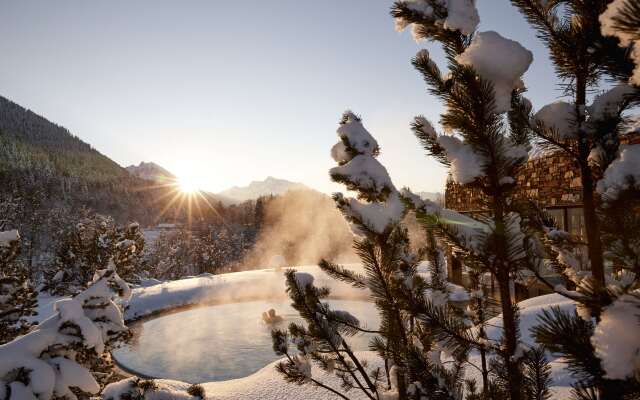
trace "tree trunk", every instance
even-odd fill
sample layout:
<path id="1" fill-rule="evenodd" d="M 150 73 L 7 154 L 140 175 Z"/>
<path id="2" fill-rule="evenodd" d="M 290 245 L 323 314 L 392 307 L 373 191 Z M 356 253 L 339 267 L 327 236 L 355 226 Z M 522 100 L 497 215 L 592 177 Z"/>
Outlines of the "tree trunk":
<path id="1" fill-rule="evenodd" d="M 512 358 L 516 352 L 517 344 L 517 331 L 515 315 L 511 301 L 510 290 L 510 281 L 508 271 L 503 267 L 498 272 L 498 282 L 503 320 L 503 330 L 505 341 L 505 353 L 504 357 L 508 372 L 510 400 L 519 400 L 520 398 L 522 381 L 520 372 L 517 361 Z"/>
<path id="2" fill-rule="evenodd" d="M 584 220 L 588 246 L 588 252 L 592 274 L 596 284 L 596 288 L 600 290 L 605 286 L 604 272 L 604 264 L 602 250 L 602 246 L 594 196 L 594 181 L 591 169 L 589 166 L 588 159 L 591 150 L 591 146 L 587 138 L 587 133 L 582 129 L 580 129 L 584 122 L 585 117 L 583 111 L 586 104 L 586 89 L 587 83 L 585 78 L 582 73 L 576 73 L 576 87 L 575 102 L 579 141 L 578 146 L 578 162 L 580 167 L 581 177 Z"/>
<path id="3" fill-rule="evenodd" d="M 504 212 L 504 203 L 499 201 L 501 196 L 496 196 L 499 198 L 494 204 L 495 217 L 496 251 L 496 275 L 500 297 L 501 308 L 503 320 L 503 330 L 505 345 L 504 361 L 508 371 L 509 400 L 520 400 L 521 396 L 522 377 L 518 365 L 518 361 L 513 358 L 516 352 L 518 342 L 517 331 L 517 321 L 512 304 L 510 284 L 509 267 L 507 253 L 507 245 L 506 230 Z"/>
<path id="4" fill-rule="evenodd" d="M 486 354 L 486 350 L 483 346 L 480 350 L 481 362 L 482 377 L 483 389 L 483 393 L 487 394 L 489 387 L 489 375 L 487 365 Z M 480 326 L 479 337 L 486 340 L 486 334 L 483 326 L 484 316 L 483 309 L 482 300 L 478 299 L 477 302 L 479 308 Z"/>
<path id="5" fill-rule="evenodd" d="M 600 234 L 599 223 L 596 213 L 596 207 L 593 189 L 593 178 L 588 164 L 581 167 L 581 176 L 584 217 L 587 243 L 588 243 L 588 254 L 591 265 L 592 276 L 600 289 L 604 287 L 605 280 L 604 273 L 604 263 L 602 251 L 602 246 Z"/>

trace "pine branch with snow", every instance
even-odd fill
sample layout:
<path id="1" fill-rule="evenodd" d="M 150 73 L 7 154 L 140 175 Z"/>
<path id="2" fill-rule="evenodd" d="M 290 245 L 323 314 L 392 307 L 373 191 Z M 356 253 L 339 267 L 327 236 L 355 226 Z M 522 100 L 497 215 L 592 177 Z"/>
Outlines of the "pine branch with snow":
<path id="1" fill-rule="evenodd" d="M 636 2 L 632 0 L 614 0 L 608 4 L 606 10 L 600 14 L 599 21 L 601 24 L 601 31 L 603 35 L 617 38 L 620 53 L 625 51 L 627 58 L 630 50 L 632 60 L 636 66 L 633 68 L 627 63 L 608 63 L 612 73 L 623 79 L 629 79 L 629 82 L 640 87 L 640 43 L 640 33 L 640 5 Z"/>
<path id="2" fill-rule="evenodd" d="M 600 398 L 615 399 L 632 398 L 640 393 L 640 386 L 637 380 L 631 379 L 607 379 L 607 372 L 603 367 L 603 361 L 597 353 L 598 349 L 609 349 L 620 337 L 594 337 L 594 323 L 590 320 L 585 320 L 577 315 L 569 313 L 556 308 L 545 310 L 541 319 L 541 324 L 532 329 L 537 342 L 541 343 L 551 351 L 562 354 L 568 364 L 569 369 L 578 380 L 574 387 L 574 398 L 582 399 L 585 392 L 593 395 L 585 398 Z M 628 359 L 620 359 L 620 354 L 615 354 L 608 361 L 616 368 L 621 368 L 625 373 L 613 377 L 626 377 L 633 373 L 634 368 Z M 634 339 L 615 344 L 620 348 L 625 348 L 627 353 L 631 349 L 628 345 L 638 346 L 638 341 Z M 627 316 L 632 324 L 626 328 L 632 328 L 638 322 L 633 320 L 634 316 Z M 619 325 L 616 329 L 623 327 Z"/>
<path id="3" fill-rule="evenodd" d="M 546 369 L 544 360 L 538 359 L 539 362 L 529 365 L 529 356 L 535 356 L 533 348 L 521 352 L 520 335 L 517 328 L 515 333 L 518 341 L 518 352 L 516 356 L 507 356 L 505 343 L 488 341 L 486 334 L 486 322 L 489 317 L 488 307 L 481 283 L 484 278 L 495 274 L 495 258 L 492 247 L 495 236 L 487 218 L 484 224 L 451 210 L 447 210 L 427 200 L 422 200 L 405 189 L 403 193 L 408 204 L 416 210 L 416 214 L 420 222 L 435 233 L 441 242 L 451 249 L 457 258 L 464 263 L 471 279 L 470 294 L 470 302 L 462 316 L 426 301 L 421 313 L 440 347 L 454 357 L 464 360 L 470 351 L 476 351 L 480 356 L 480 365 L 473 365 L 482 372 L 482 385 L 480 391 L 476 382 L 469 382 L 465 393 L 471 398 L 482 398 L 488 396 L 492 398 L 512 398 L 513 394 L 510 390 L 510 377 L 514 367 L 522 376 L 522 382 L 517 388 L 517 395 L 525 399 L 533 398 L 547 389 L 549 385 L 548 379 L 540 380 L 541 368 Z M 507 254 L 513 264 L 521 268 L 528 256 L 524 248 L 525 237 L 520 230 L 520 218 L 510 214 L 507 247 Z M 517 321 L 518 308 L 510 305 Z M 504 360 L 517 359 L 513 364 Z"/>
<path id="4" fill-rule="evenodd" d="M 347 392 L 353 389 L 360 390 L 372 399 L 377 399 L 376 393 L 382 388 L 381 383 L 371 379 L 369 372 L 353 352 L 346 339 L 362 330 L 358 319 L 346 312 L 331 309 L 328 304 L 322 301 L 329 293 L 328 289 L 314 287 L 312 275 L 289 270 L 286 273 L 287 291 L 292 301 L 293 308 L 298 312 L 305 322 L 306 326 L 292 322 L 287 331 L 276 330 L 272 332 L 274 350 L 276 354 L 285 356 L 286 360 L 279 363 L 277 368 L 287 381 L 299 384 L 314 384 L 332 392 L 338 394 L 338 388 L 331 388 L 312 376 L 311 363 L 315 363 L 326 372 L 334 373 L 341 379 L 341 389 Z M 295 344 L 298 352 L 294 355 L 289 348 L 291 343 Z"/>
<path id="5" fill-rule="evenodd" d="M 536 341 L 551 351 L 561 354 L 568 360 L 569 369 L 576 380 L 574 387 L 574 397 L 578 399 L 587 398 L 622 398 L 637 396 L 640 383 L 637 376 L 637 356 L 640 345 L 635 334 L 625 337 L 624 332 L 636 332 L 640 324 L 637 312 L 638 302 L 634 300 L 638 295 L 640 284 L 634 270 L 637 256 L 629 246 L 635 243 L 635 236 L 616 236 L 613 226 L 608 227 L 613 231 L 603 236 L 603 242 L 616 237 L 622 241 L 617 244 L 618 258 L 610 255 L 611 259 L 619 261 L 620 271 L 607 274 L 607 285 L 603 291 L 590 276 L 576 273 L 579 269 L 575 243 L 569 234 L 558 229 L 551 218 L 538 209 L 536 215 L 526 215 L 524 225 L 541 225 L 530 229 L 529 246 L 534 247 L 538 244 L 543 245 L 546 258 L 540 258 L 541 251 L 528 251 L 531 271 L 552 290 L 576 302 L 576 313 L 571 313 L 553 308 L 545 312 L 533 330 Z M 612 224 L 619 223 L 618 228 L 624 229 L 637 223 L 638 216 L 625 210 L 617 211 L 609 210 L 608 215 Z M 565 285 L 549 283 L 546 277 L 536 271 L 541 261 L 565 278 Z M 543 232 L 538 237 L 531 232 Z M 623 352 L 628 359 L 620 359 Z M 623 318 L 619 309 L 625 309 Z M 636 195 L 632 201 L 637 201 Z"/>
<path id="6" fill-rule="evenodd" d="M 622 145 L 626 141 L 633 141 L 637 131 L 629 128 L 633 118 L 629 115 L 640 100 L 640 91 L 636 77 L 638 22 L 636 2 L 624 0 L 595 1 L 588 4 L 578 3 L 563 8 L 562 2 L 541 2 L 530 0 L 512 0 L 538 32 L 539 37 L 551 51 L 551 58 L 569 99 L 544 106 L 532 117 L 532 130 L 537 139 L 549 147 L 563 152 L 571 158 L 580 171 L 586 230 L 586 239 L 581 244 L 542 218 L 528 218 L 525 222 L 529 235 L 528 250 L 543 246 L 547 259 L 543 260 L 537 250 L 529 251 L 532 272 L 541 265 L 549 266 L 565 277 L 566 284 L 553 286 L 540 275 L 535 276 L 554 290 L 578 303 L 576 315 L 551 309 L 534 329 L 539 341 L 570 360 L 571 370 L 578 380 L 574 392 L 574 398 L 623 398 L 638 396 L 637 361 L 633 356 L 622 363 L 613 362 L 609 348 L 626 349 L 624 354 L 637 354 L 638 342 L 634 340 L 622 340 L 614 346 L 621 325 L 632 331 L 640 328 L 640 321 L 632 316 L 619 319 L 618 306 L 632 315 L 635 306 L 632 300 L 639 289 L 637 231 L 640 227 L 636 210 L 639 205 L 637 145 Z M 575 251 L 580 245 L 587 248 L 588 258 L 582 262 Z M 615 83 L 604 91 L 599 86 L 604 78 Z M 591 270 L 591 274 L 578 274 L 581 263 Z M 591 99 L 587 98 L 590 90 L 598 93 Z M 612 264 L 612 269 L 605 268 L 605 260 Z"/>

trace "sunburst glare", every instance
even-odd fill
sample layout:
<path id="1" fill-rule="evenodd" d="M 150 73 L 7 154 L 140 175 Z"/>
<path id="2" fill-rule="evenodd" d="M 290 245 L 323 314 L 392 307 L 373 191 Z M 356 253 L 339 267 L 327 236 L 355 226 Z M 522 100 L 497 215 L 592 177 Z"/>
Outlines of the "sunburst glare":
<path id="1" fill-rule="evenodd" d="M 197 182 L 192 177 L 186 176 L 182 176 L 178 178 L 177 182 L 179 190 L 184 193 L 193 193 L 199 190 L 199 188 Z"/>

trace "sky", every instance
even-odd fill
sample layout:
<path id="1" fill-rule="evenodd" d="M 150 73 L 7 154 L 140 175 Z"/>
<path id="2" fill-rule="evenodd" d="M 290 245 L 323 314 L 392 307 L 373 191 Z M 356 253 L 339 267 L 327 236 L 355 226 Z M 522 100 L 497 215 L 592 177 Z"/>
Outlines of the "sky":
<path id="1" fill-rule="evenodd" d="M 447 171 L 427 156 L 408 127 L 414 116 L 422 114 L 436 123 L 443 105 L 428 93 L 420 75 L 409 62 L 419 49 L 427 48 L 443 70 L 445 65 L 441 50 L 433 43 L 416 43 L 408 32 L 397 33 L 389 13 L 391 0 L 245 0 L 241 1 L 201 0 L 114 0 L 101 2 L 80 0 L 0 0 L 0 94 L 66 128 L 122 166 L 151 160 L 203 189 L 215 192 L 271 176 L 300 182 L 326 193 L 342 189 L 329 180 L 328 169 L 335 165 L 329 154 L 341 114 L 348 108 L 357 113 L 382 147 L 381 158 L 397 187 L 409 186 L 415 191 L 443 191 Z M 506 37 L 520 42 L 534 54 L 534 61 L 524 78 L 535 109 L 560 97 L 547 51 L 508 0 L 479 0 L 480 31 L 495 30 Z"/>

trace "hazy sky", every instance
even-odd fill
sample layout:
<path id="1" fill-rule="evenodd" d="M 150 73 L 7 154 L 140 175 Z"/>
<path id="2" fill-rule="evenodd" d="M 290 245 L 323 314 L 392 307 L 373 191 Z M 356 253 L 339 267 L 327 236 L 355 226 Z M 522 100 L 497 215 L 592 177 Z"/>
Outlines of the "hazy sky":
<path id="1" fill-rule="evenodd" d="M 341 188 L 329 181 L 327 171 L 333 164 L 328 152 L 336 140 L 335 130 L 342 111 L 349 107 L 359 114 L 382 147 L 382 158 L 397 186 L 409 186 L 418 191 L 441 191 L 445 180 L 445 169 L 426 157 L 408 127 L 414 115 L 423 114 L 436 122 L 442 105 L 428 93 L 418 73 L 410 66 L 410 60 L 421 47 L 427 47 L 444 68 L 441 52 L 434 44 L 415 43 L 408 32 L 396 33 L 389 12 L 391 0 L 311 0 L 171 1 L 0 0 L 0 94 L 62 125 L 123 166 L 142 161 L 155 161 L 178 175 L 194 178 L 202 188 L 215 191 L 271 176 L 302 182 L 327 193 Z M 539 43 L 521 15 L 505 0 L 480 0 L 481 30 L 496 30 L 506 37 L 517 40 L 534 53 L 534 61 L 524 78 L 530 90 L 528 95 L 537 108 L 559 96 L 545 48 Z"/>

